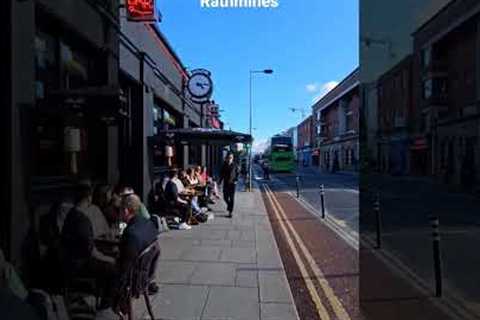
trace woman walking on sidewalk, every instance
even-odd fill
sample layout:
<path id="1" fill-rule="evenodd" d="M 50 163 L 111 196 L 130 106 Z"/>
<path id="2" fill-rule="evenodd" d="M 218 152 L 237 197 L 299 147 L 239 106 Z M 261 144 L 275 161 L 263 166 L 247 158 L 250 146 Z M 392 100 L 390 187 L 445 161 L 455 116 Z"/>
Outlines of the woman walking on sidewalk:
<path id="1" fill-rule="evenodd" d="M 234 160 L 234 155 L 230 152 L 226 157 L 220 172 L 219 184 L 223 183 L 223 191 L 224 199 L 227 205 L 227 210 L 229 214 L 229 218 L 231 218 L 234 207 L 234 201 L 236 185 L 238 180 L 238 169 L 236 165 L 233 160 Z"/>

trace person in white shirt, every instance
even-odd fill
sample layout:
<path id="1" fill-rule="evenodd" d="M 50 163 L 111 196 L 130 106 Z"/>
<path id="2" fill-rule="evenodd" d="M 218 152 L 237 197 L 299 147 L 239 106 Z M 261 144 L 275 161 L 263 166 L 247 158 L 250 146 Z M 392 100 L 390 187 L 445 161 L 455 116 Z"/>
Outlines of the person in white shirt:
<path id="1" fill-rule="evenodd" d="M 92 204 L 84 210 L 85 213 L 89 219 L 92 225 L 94 238 L 97 239 L 103 238 L 106 239 L 113 239 L 113 231 L 110 227 L 106 218 L 104 214 L 98 206 L 94 204 Z"/>

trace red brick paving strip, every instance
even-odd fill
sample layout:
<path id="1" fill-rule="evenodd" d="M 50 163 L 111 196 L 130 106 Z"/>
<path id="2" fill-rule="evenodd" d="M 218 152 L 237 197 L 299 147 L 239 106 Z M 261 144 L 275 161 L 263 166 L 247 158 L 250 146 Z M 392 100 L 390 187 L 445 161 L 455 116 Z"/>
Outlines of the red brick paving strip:
<path id="1" fill-rule="evenodd" d="M 310 212 L 303 208 L 297 201 L 287 194 L 283 193 L 274 193 L 285 212 L 290 222 L 303 241 L 334 292 L 351 318 L 353 320 L 361 319 L 359 309 L 358 293 L 359 289 L 359 272 L 358 253 L 355 249 L 351 247 L 335 233 L 321 222 L 318 217 L 313 216 Z M 323 295 L 323 291 L 317 281 L 315 281 L 317 291 Z M 322 300 L 326 306 L 330 306 L 325 296 Z M 332 319 L 335 319 L 332 312 Z"/>
<path id="2" fill-rule="evenodd" d="M 299 317 L 302 320 L 320 320 L 316 311 L 315 305 L 311 299 L 309 293 L 298 266 L 283 234 L 277 218 L 273 212 L 271 204 L 264 191 L 262 194 L 264 201 L 274 233 L 274 236 L 276 240 L 289 284 L 293 295 Z"/>

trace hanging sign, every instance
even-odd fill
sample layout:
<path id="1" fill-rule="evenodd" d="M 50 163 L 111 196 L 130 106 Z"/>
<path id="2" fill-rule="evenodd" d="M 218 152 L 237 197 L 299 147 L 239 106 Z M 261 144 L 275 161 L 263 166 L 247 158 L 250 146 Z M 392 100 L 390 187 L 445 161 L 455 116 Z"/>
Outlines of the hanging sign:
<path id="1" fill-rule="evenodd" d="M 169 158 L 173 157 L 173 150 L 172 146 L 166 146 L 165 149 L 165 156 Z"/>
<path id="2" fill-rule="evenodd" d="M 81 150 L 81 134 L 80 129 L 71 127 L 66 127 L 64 131 L 64 150 L 67 152 L 80 152 Z"/>
<path id="3" fill-rule="evenodd" d="M 151 21 L 155 21 L 157 20 L 155 4 L 155 0 L 126 0 L 126 4 L 127 18 L 130 21 L 142 22 Z"/>

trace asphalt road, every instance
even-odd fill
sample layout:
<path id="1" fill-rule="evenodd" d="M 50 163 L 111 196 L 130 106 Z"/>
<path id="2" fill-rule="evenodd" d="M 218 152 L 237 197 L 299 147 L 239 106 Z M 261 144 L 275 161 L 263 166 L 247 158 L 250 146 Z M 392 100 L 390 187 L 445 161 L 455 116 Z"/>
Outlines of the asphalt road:
<path id="1" fill-rule="evenodd" d="M 331 174 L 321 173 L 310 168 L 300 168 L 296 173 L 276 173 L 272 175 L 273 183 L 277 182 L 277 187 L 283 190 L 292 192 L 296 194 L 296 176 L 300 177 L 300 196 L 309 203 L 316 211 L 321 212 L 321 204 L 320 187 L 323 183 L 325 190 L 325 200 L 326 214 L 331 216 L 336 220 L 337 224 L 348 231 L 352 231 L 358 235 L 359 229 L 359 196 L 358 179 L 357 175 L 345 173 L 346 174 Z"/>

